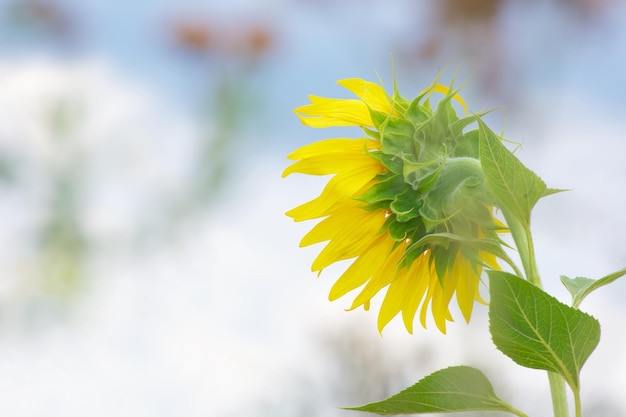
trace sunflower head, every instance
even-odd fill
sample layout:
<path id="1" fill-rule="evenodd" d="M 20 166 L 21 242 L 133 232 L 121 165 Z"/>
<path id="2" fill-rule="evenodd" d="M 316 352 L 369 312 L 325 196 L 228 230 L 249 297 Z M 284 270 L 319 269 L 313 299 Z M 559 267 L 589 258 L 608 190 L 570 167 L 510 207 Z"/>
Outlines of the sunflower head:
<path id="1" fill-rule="evenodd" d="M 358 79 L 349 79 L 338 82 L 356 95 L 357 99 L 335 99 L 310 96 L 311 103 L 294 110 L 304 124 L 314 127 L 359 126 L 364 133 L 364 137 L 328 139 L 302 147 L 288 157 L 296 161 L 284 171 L 284 175 L 296 172 L 312 175 L 333 175 L 319 197 L 287 212 L 296 221 L 323 218 L 301 241 L 301 246 L 324 242 L 328 242 L 313 264 L 312 271 L 320 271 L 336 261 L 352 259 L 352 263 L 338 279 L 330 292 L 331 301 L 360 287 L 351 308 L 362 306 L 369 308 L 370 300 L 382 289 L 387 288 L 380 310 L 378 324 L 380 332 L 392 318 L 401 313 L 407 330 L 412 333 L 414 317 L 420 308 L 420 322 L 425 328 L 429 306 L 437 327 L 445 333 L 446 321 L 452 321 L 449 305 L 454 295 L 465 320 L 469 321 L 475 300 L 483 303 L 478 290 L 483 267 L 498 268 L 495 258 L 501 243 L 496 234 L 505 228 L 492 214 L 495 201 L 485 187 L 485 177 L 479 161 L 478 132 L 470 128 L 477 116 L 468 116 L 465 104 L 454 89 L 435 83 L 411 101 L 395 92 L 391 96 L 377 84 Z M 430 104 L 433 92 L 444 93 L 435 106 Z M 452 101 L 461 105 L 466 114 L 458 116 Z"/>

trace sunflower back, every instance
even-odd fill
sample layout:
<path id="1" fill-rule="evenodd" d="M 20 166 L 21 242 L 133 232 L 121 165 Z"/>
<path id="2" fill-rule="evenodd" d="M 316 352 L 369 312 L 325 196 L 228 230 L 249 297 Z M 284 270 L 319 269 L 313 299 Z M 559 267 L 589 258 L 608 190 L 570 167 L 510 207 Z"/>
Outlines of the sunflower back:
<path id="1" fill-rule="evenodd" d="M 326 217 L 303 238 L 301 246 L 329 241 L 313 264 L 313 271 L 319 271 L 337 261 L 354 258 L 353 262 L 332 288 L 330 298 L 335 299 L 363 285 L 351 308 L 362 306 L 369 308 L 371 298 L 382 289 L 387 288 L 379 316 L 379 331 L 397 314 L 402 313 L 407 331 L 412 332 L 412 323 L 418 307 L 422 307 L 420 318 L 422 325 L 426 327 L 426 310 L 431 305 L 436 326 L 445 333 L 445 321 L 453 320 L 448 307 L 454 294 L 465 320 L 469 321 L 474 301 L 484 302 L 477 291 L 483 267 L 498 268 L 496 257 L 502 249 L 497 233 L 506 229 L 493 215 L 494 199 L 485 186 L 485 177 L 479 159 L 479 133 L 471 127 L 477 116 L 468 114 L 465 103 L 454 89 L 435 83 L 410 102 L 396 91 L 390 97 L 380 85 L 358 79 L 348 79 L 338 83 L 354 93 L 359 99 L 333 99 L 311 96 L 311 104 L 297 108 L 296 112 L 304 124 L 314 127 L 359 126 L 367 137 L 330 139 L 305 146 L 290 155 L 296 162 L 286 169 L 284 175 L 294 172 L 317 175 L 335 174 L 319 197 L 288 212 L 297 221 Z M 435 106 L 431 106 L 431 97 L 434 92 L 444 94 Z M 466 114 L 459 118 L 452 102 L 460 104 Z"/>

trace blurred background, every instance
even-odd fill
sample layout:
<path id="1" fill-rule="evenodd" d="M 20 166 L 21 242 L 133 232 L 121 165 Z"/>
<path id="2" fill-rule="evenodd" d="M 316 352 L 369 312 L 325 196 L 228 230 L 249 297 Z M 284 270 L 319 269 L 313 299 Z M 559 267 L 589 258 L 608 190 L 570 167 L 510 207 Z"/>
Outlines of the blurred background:
<path id="1" fill-rule="evenodd" d="M 453 323 L 444 337 L 433 327 L 407 335 L 400 320 L 390 323 L 382 338 L 376 331 L 376 311 L 344 313 L 352 299 L 327 302 L 327 293 L 341 268 L 329 269 L 318 279 L 308 269 L 319 248 L 298 249 L 298 242 L 310 224 L 294 224 L 282 213 L 318 194 L 325 179 L 281 176 L 286 154 L 300 145 L 331 136 L 359 136 L 359 130 L 314 130 L 301 125 L 291 110 L 308 102 L 307 95 L 350 97 L 334 81 L 357 76 L 392 87 L 392 64 L 403 96 L 413 97 L 443 69 L 443 81 L 468 82 L 462 93 L 472 111 L 502 106 L 506 109 L 489 115 L 491 126 L 522 146 L 516 154 L 552 187 L 573 189 L 540 202 L 532 218 L 540 267 L 547 290 L 566 303 L 570 298 L 559 282 L 560 274 L 597 278 L 625 266 L 626 94 L 626 4 L 615 0 L 439 0 L 435 1 L 319 0 L 166 0 L 125 2 L 105 0 L 0 0 L 0 414 L 8 416 L 357 416 L 337 408 L 381 399 L 442 367 L 463 364 L 480 367 L 494 383 L 498 394 L 532 416 L 551 413 L 545 373 L 519 369 L 490 345 L 486 308 L 478 305 L 471 324 Z M 581 307 L 602 322 L 602 341 L 582 372 L 585 416 L 626 416 L 626 358 L 624 329 L 626 281 L 591 295 Z"/>

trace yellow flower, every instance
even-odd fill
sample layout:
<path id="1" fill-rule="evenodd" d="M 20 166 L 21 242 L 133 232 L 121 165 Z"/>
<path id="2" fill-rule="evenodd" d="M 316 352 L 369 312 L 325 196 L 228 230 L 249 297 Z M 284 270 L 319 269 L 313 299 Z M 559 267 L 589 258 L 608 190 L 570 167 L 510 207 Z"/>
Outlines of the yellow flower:
<path id="1" fill-rule="evenodd" d="M 287 157 L 294 161 L 282 174 L 333 175 L 318 197 L 286 213 L 296 221 L 323 219 L 302 238 L 301 246 L 328 242 L 312 264 L 312 271 L 320 272 L 331 264 L 344 260 L 353 260 L 332 287 L 329 297 L 332 301 L 360 288 L 351 306 L 369 309 L 371 298 L 387 287 L 378 318 L 379 332 L 401 312 L 406 329 L 412 334 L 414 318 L 420 308 L 420 323 L 426 328 L 429 307 L 436 326 L 445 334 L 447 321 L 453 321 L 449 306 L 454 295 L 464 319 L 469 322 L 475 301 L 484 303 L 479 293 L 480 277 L 483 267 L 498 268 L 495 255 L 499 242 L 495 234 L 502 226 L 492 216 L 493 201 L 483 185 L 484 177 L 477 156 L 477 136 L 464 130 L 474 119 L 470 117 L 458 118 L 452 108 L 451 99 L 459 101 L 467 113 L 465 104 L 456 93 L 436 83 L 411 102 L 396 93 L 391 97 L 377 84 L 358 79 L 347 79 L 338 83 L 356 95 L 358 99 L 335 99 L 310 96 L 311 103 L 294 110 L 305 125 L 315 127 L 360 126 L 369 137 L 328 139 L 303 146 Z M 434 111 L 430 106 L 431 92 L 443 92 L 445 96 Z"/>

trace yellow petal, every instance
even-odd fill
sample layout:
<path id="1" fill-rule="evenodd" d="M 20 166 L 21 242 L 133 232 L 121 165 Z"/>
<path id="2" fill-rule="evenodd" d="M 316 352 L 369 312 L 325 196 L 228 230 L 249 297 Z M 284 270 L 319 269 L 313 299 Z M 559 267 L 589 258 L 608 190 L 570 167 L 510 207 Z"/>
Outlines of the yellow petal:
<path id="1" fill-rule="evenodd" d="M 333 239 L 337 236 L 343 234 L 352 234 L 355 229 L 366 230 L 376 236 L 383 224 L 385 220 L 384 212 L 378 211 L 373 212 L 364 210 L 366 204 L 355 200 L 345 200 L 347 201 L 331 213 L 331 215 L 313 227 L 301 240 L 300 246 L 303 247 Z"/>
<path id="2" fill-rule="evenodd" d="M 282 176 L 284 177 L 292 173 L 299 173 L 311 175 L 325 175 L 334 174 L 351 169 L 354 167 L 371 166 L 379 166 L 379 171 L 383 170 L 382 166 L 367 153 L 362 151 L 358 153 L 336 152 L 308 157 L 294 163 L 285 169 Z"/>
<path id="3" fill-rule="evenodd" d="M 452 318 L 448 308 L 449 302 L 445 304 L 445 299 L 447 294 L 450 290 L 451 285 L 444 279 L 443 288 L 436 273 L 430 275 L 431 277 L 426 296 L 422 304 L 422 308 L 420 314 L 420 321 L 423 327 L 426 328 L 426 318 L 429 305 L 430 305 L 434 321 L 439 330 L 444 334 L 446 333 L 446 320 L 452 321 Z M 444 293 L 444 286 L 446 289 L 446 293 Z"/>
<path id="4" fill-rule="evenodd" d="M 416 312 L 423 298 L 430 280 L 431 274 L 435 272 L 431 269 L 428 257 L 428 252 L 418 257 L 411 265 L 407 273 L 411 276 L 414 277 L 411 282 L 411 286 L 408 290 L 410 296 L 403 307 L 402 316 L 407 331 L 411 334 L 413 333 L 413 324 Z"/>
<path id="5" fill-rule="evenodd" d="M 435 323 L 442 333 L 446 333 L 446 320 L 453 321 L 449 309 L 449 305 L 455 291 L 456 287 L 450 278 L 450 273 L 446 272 L 444 279 L 443 286 L 435 276 L 437 283 L 432 286 L 434 290 L 431 299 L 431 309 Z"/>
<path id="6" fill-rule="evenodd" d="M 479 277 L 476 271 L 467 259 L 464 258 L 460 251 L 459 251 L 452 269 L 452 274 L 457 277 L 456 293 L 457 303 L 466 321 L 469 322 L 478 291 Z"/>
<path id="7" fill-rule="evenodd" d="M 326 216 L 332 212 L 336 205 L 347 199 L 351 199 L 368 184 L 376 175 L 380 173 L 380 166 L 377 162 L 368 166 L 365 166 L 338 174 L 331 178 L 320 195 L 316 198 L 287 212 L 287 216 L 291 217 L 296 221 L 307 220 Z"/>
<path id="8" fill-rule="evenodd" d="M 303 124 L 313 127 L 356 126 L 368 126 L 373 127 L 373 123 L 371 118 L 369 109 L 365 103 L 359 100 L 336 99 L 313 96 L 309 96 L 312 103 L 296 108 L 294 111 L 298 116 Z"/>
<path id="9" fill-rule="evenodd" d="M 380 148 L 380 143 L 374 140 L 365 138 L 334 138 L 317 141 L 313 143 L 302 146 L 287 156 L 288 159 L 295 160 L 299 160 L 315 156 L 323 155 L 336 152 L 354 153 L 358 153 Z"/>
<path id="10" fill-rule="evenodd" d="M 366 103 L 371 109 L 387 114 L 391 111 L 391 101 L 383 88 L 377 84 L 357 78 L 351 78 L 338 81 L 337 83 L 349 90 Z"/>
<path id="11" fill-rule="evenodd" d="M 384 213 L 380 211 L 372 212 L 362 211 L 365 215 L 353 220 L 352 227 L 346 227 L 345 230 L 349 233 L 342 233 L 335 236 L 322 250 L 312 264 L 312 271 L 319 271 L 338 261 L 357 257 L 366 251 L 372 244 L 385 220 Z"/>
<path id="12" fill-rule="evenodd" d="M 373 272 L 379 269 L 385 261 L 385 257 L 389 254 L 388 236 L 378 235 L 372 242 L 371 246 L 358 257 L 339 278 L 332 287 L 329 294 L 329 300 L 333 301 L 341 297 L 351 291 L 361 286 L 371 278 Z"/>
<path id="13" fill-rule="evenodd" d="M 406 307 L 418 286 L 421 277 L 420 274 L 414 274 L 415 271 L 408 271 L 404 268 L 397 272 L 396 279 L 389 284 L 385 297 L 381 306 L 378 318 L 378 330 L 382 333 L 383 328 Z"/>
<path id="14" fill-rule="evenodd" d="M 367 284 L 354 300 L 351 307 L 352 309 L 357 307 L 372 299 L 378 292 L 391 283 L 391 281 L 395 279 L 398 267 L 398 263 L 403 253 L 404 252 L 397 247 L 392 250 L 393 246 L 395 242 L 385 234 L 386 238 L 383 245 L 387 247 L 388 249 L 387 255 L 384 257 L 384 261 L 376 271 L 373 271 L 372 277 Z"/>

